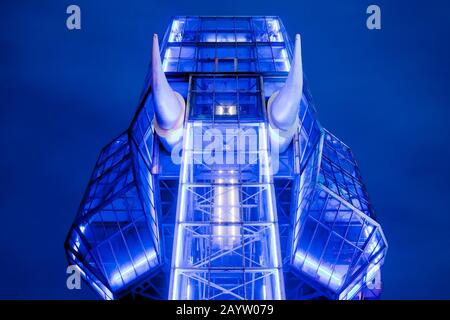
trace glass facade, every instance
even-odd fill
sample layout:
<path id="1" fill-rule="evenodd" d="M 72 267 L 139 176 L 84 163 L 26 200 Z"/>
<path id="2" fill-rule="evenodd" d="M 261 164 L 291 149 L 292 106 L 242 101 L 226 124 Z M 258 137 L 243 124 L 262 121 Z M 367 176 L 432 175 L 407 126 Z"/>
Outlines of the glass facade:
<path id="1" fill-rule="evenodd" d="M 175 19 L 171 27 L 164 56 L 163 69 L 167 72 L 287 72 L 290 68 L 290 60 L 284 39 L 282 25 L 276 17 L 247 18 L 240 17 L 236 18 L 232 17 L 228 18 L 215 17 L 207 18 L 189 17 Z"/>
<path id="2" fill-rule="evenodd" d="M 321 126 L 318 121 L 306 77 L 298 115 L 299 121 L 292 142 L 286 151 L 276 155 L 279 170 L 271 171 L 276 160 L 268 136 L 267 104 L 270 97 L 284 85 L 292 62 L 292 45 L 280 18 L 261 17 L 174 17 L 161 44 L 162 66 L 171 87 L 182 96 L 186 104 L 183 145 L 179 162 L 162 146 L 154 125 L 154 104 L 149 72 L 138 109 L 129 128 L 103 149 L 96 164 L 78 212 L 65 243 L 69 263 L 77 266 L 86 281 L 105 299 L 135 298 L 172 299 L 371 299 L 380 296 L 380 268 L 386 255 L 387 243 L 370 202 L 355 160 L 349 148 Z M 212 142 L 223 147 L 224 157 L 233 161 L 212 162 L 208 147 Z M 222 138 L 215 141 L 210 135 L 211 129 Z"/>
<path id="3" fill-rule="evenodd" d="M 75 222 L 66 242 L 66 246 L 69 261 L 81 268 L 87 276 L 88 281 L 104 298 L 111 299 L 115 298 L 121 289 L 137 278 L 158 267 L 161 261 L 161 251 L 158 220 L 155 208 L 154 189 L 154 181 L 135 145 L 130 139 L 129 135 L 125 133 L 105 147 L 98 160 Z"/>
<path id="4" fill-rule="evenodd" d="M 191 299 L 219 299 L 223 300 L 234 299 L 281 299 L 285 297 L 284 292 L 281 255 L 278 231 L 277 214 L 274 196 L 273 177 L 269 174 L 267 133 L 264 122 L 240 124 L 240 130 L 236 130 L 236 124 L 192 121 L 188 123 L 183 147 L 184 151 L 180 176 L 179 199 L 175 229 L 175 238 L 172 263 L 170 299 L 182 300 Z M 239 146 L 231 151 L 225 153 L 225 157 L 242 158 L 242 161 L 231 161 L 227 163 L 209 163 L 207 143 L 204 138 L 212 128 L 222 131 L 224 139 L 233 139 Z M 232 130 L 234 134 L 226 134 L 226 130 Z M 254 147 L 249 148 L 248 143 L 254 143 Z"/>
<path id="5" fill-rule="evenodd" d="M 224 121 L 234 122 L 241 121 L 253 121 L 258 119 L 262 119 L 263 115 L 260 81 L 259 77 L 237 75 L 233 76 L 217 75 L 193 77 L 190 95 L 190 119 L 197 120 L 206 120 L 215 122 Z"/>
<path id="6" fill-rule="evenodd" d="M 376 277 L 386 253 L 387 243 L 380 226 L 375 220 L 374 212 L 368 200 L 367 193 L 361 179 L 357 165 L 349 148 L 339 140 L 328 132 L 324 130 L 320 141 L 303 173 L 299 176 L 297 181 L 299 190 L 297 201 L 298 205 L 294 217 L 294 228 L 291 261 L 294 267 L 302 272 L 313 285 L 318 286 L 327 297 L 334 299 L 351 299 Z"/>

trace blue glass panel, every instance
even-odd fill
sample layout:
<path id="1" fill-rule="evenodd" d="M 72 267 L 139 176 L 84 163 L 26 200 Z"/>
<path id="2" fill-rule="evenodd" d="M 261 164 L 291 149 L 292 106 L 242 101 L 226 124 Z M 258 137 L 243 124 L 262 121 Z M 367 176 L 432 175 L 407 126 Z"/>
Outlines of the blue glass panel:
<path id="1" fill-rule="evenodd" d="M 356 188 L 349 188 L 349 185 L 363 185 L 356 165 L 349 149 L 335 137 L 324 130 L 323 138 L 302 174 L 304 176 L 300 183 L 301 196 L 297 199 L 302 202 L 294 218 L 294 230 L 292 260 L 294 267 L 301 271 L 307 281 L 313 281 L 321 287 L 325 295 L 334 299 L 351 299 L 364 288 L 363 282 L 372 280 L 375 274 L 371 271 L 374 265 L 381 263 L 380 254 L 384 254 L 387 247 L 380 226 L 372 219 L 373 211 L 363 211 L 361 195 L 356 192 Z M 349 174 L 340 164 L 344 159 L 352 164 L 353 175 Z"/>
<path id="2" fill-rule="evenodd" d="M 104 148 L 98 162 L 82 204 L 78 217 L 72 228 L 79 232 L 71 232 L 66 245 L 68 249 L 70 260 L 84 270 L 84 277 L 92 286 L 96 290 L 106 298 L 112 298 L 126 285 L 145 275 L 160 264 L 160 251 L 158 221 L 154 207 L 153 178 L 144 159 L 147 154 L 138 151 L 138 147 L 127 139 L 127 135 L 123 135 Z M 151 128 L 148 116 L 144 107 L 135 119 L 132 129 L 133 139 L 139 139 L 141 147 L 146 146 L 147 133 Z M 135 169 L 138 173 L 135 177 L 133 173 Z M 147 132 L 143 133 L 145 127 Z"/>

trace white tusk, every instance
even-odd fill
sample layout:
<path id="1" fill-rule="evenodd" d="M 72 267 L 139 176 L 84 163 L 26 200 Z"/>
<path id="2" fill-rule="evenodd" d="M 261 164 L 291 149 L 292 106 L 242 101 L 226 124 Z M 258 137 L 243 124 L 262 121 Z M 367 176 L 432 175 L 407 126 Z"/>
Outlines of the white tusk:
<path id="1" fill-rule="evenodd" d="M 280 147 L 281 152 L 285 150 L 291 141 L 298 123 L 298 115 L 303 89 L 303 76 L 300 35 L 296 34 L 295 43 L 293 64 L 290 71 L 284 86 L 270 97 L 268 104 L 268 113 L 270 126 L 273 131 L 279 131 L 279 139 L 271 134 L 272 142 L 275 138 Z"/>
<path id="2" fill-rule="evenodd" d="M 182 96 L 171 88 L 168 82 L 162 67 L 157 33 L 153 36 L 152 59 L 152 96 L 154 104 L 155 118 L 155 129 L 164 145 L 168 151 L 171 151 L 174 145 L 180 141 L 182 137 L 182 128 L 184 119 L 185 107 L 185 102 Z"/>

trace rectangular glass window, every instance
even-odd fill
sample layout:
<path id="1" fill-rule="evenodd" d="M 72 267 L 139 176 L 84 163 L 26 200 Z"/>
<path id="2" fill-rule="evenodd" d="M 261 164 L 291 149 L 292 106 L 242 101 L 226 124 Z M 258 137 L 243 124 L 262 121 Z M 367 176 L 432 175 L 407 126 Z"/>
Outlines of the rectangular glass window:
<path id="1" fill-rule="evenodd" d="M 216 55 L 215 50 L 216 52 L 215 47 L 207 46 L 209 47 L 200 47 L 199 50 L 199 54 L 198 58 L 201 59 L 214 59 Z"/>
<path id="2" fill-rule="evenodd" d="M 196 18 L 187 18 L 185 24 L 185 32 L 192 31 L 190 32 L 195 31 L 196 33 L 200 27 L 200 19 Z"/>
<path id="3" fill-rule="evenodd" d="M 163 61 L 164 71 L 173 72 L 290 72 L 290 63 L 281 25 L 277 18 L 267 17 L 259 17 L 249 18 L 241 17 L 219 18 L 180 18 L 175 20 L 172 26 Z M 188 59 L 193 60 L 193 63 L 188 63 Z"/>
<path id="4" fill-rule="evenodd" d="M 233 18 L 217 18 L 216 20 L 216 24 L 217 30 L 229 30 L 233 31 L 235 28 L 235 19 Z"/>
<path id="5" fill-rule="evenodd" d="M 196 57 L 196 47 L 190 46 L 184 46 L 181 48 L 180 57 L 180 58 L 191 59 L 195 59 Z"/>
<path id="6" fill-rule="evenodd" d="M 262 105 L 259 78 L 247 76 L 234 76 L 216 75 L 218 76 L 193 77 L 191 81 L 191 98 L 189 102 L 190 112 L 190 119 L 219 121 L 238 120 L 256 120 L 262 118 Z"/>
<path id="7" fill-rule="evenodd" d="M 236 36 L 234 32 L 218 32 L 216 41 L 219 42 L 236 42 Z"/>
<path id="8" fill-rule="evenodd" d="M 240 72 L 254 72 L 256 71 L 256 67 L 255 62 L 251 61 L 239 60 L 241 61 L 238 61 L 237 71 Z"/>
<path id="9" fill-rule="evenodd" d="M 216 30 L 217 28 L 217 22 L 215 18 L 203 18 L 202 21 L 202 31 L 207 30 Z"/>
<path id="10" fill-rule="evenodd" d="M 233 47 L 217 47 L 216 56 L 219 58 L 235 58 L 236 56 L 236 49 L 233 45 Z"/>
<path id="11" fill-rule="evenodd" d="M 194 39 L 199 39 L 203 42 L 272 42 L 284 42 L 283 32 L 280 21 L 274 17 L 231 17 L 227 18 L 201 17 L 195 18 L 179 18 L 175 19 L 172 25 L 169 36 L 169 42 L 182 42 L 197 41 Z"/>
<path id="12" fill-rule="evenodd" d="M 191 72 L 195 71 L 194 68 L 194 60 L 192 59 L 180 59 L 179 62 L 178 67 L 178 71 L 181 72 Z"/>
<path id="13" fill-rule="evenodd" d="M 215 70 L 215 64 L 214 60 L 212 61 L 199 61 L 197 64 L 197 72 L 214 72 Z"/>
<path id="14" fill-rule="evenodd" d="M 255 58 L 254 51 L 254 47 L 252 46 L 238 46 L 236 50 L 238 60 L 239 59 L 253 59 Z"/>

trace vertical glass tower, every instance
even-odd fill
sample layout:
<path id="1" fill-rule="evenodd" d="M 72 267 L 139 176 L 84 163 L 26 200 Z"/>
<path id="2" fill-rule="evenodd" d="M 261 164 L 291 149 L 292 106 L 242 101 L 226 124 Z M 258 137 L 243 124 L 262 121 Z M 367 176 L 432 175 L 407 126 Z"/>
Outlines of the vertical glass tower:
<path id="1" fill-rule="evenodd" d="M 319 124 L 301 65 L 300 36 L 292 43 L 279 17 L 174 17 L 160 45 L 154 36 L 151 67 L 143 90 L 139 107 L 129 128 L 102 150 L 65 244 L 68 260 L 79 269 L 87 282 L 105 299 L 135 298 L 168 299 L 375 299 L 381 294 L 380 269 L 387 250 L 387 243 L 370 202 L 355 160 L 349 148 Z"/>

